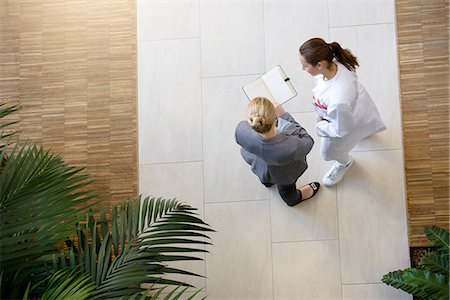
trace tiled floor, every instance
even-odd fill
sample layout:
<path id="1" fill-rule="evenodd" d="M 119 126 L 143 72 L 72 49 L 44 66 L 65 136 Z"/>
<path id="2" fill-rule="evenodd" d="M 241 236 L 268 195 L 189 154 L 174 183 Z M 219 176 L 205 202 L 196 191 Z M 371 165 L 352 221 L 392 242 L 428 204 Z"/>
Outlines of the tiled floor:
<path id="1" fill-rule="evenodd" d="M 198 208 L 201 215 L 217 232 L 211 235 L 214 244 L 204 262 L 186 265 L 189 269 L 206 274 L 206 279 L 191 279 L 192 283 L 202 288 L 209 299 L 412 299 L 408 295 L 382 284 L 380 280 L 384 273 L 409 266 L 400 117 L 394 5 L 393 0 L 325 1 L 166 1 L 138 0 L 138 79 L 140 190 L 144 195 L 175 197 Z M 245 117 L 246 99 L 240 87 L 276 65 L 282 65 L 300 94 L 285 107 L 315 138 L 316 143 L 308 159 L 310 167 L 298 181 L 299 186 L 314 180 L 320 180 L 331 164 L 319 158 L 320 139 L 314 133 L 314 116 L 310 102 L 313 80 L 299 67 L 297 50 L 302 41 L 315 36 L 337 41 L 354 52 L 360 60 L 359 76 L 379 108 L 388 130 L 359 144 L 352 153 L 356 163 L 342 182 L 335 188 L 323 188 L 314 199 L 294 207 L 288 207 L 280 198 L 275 188 L 268 189 L 261 185 L 241 157 L 233 135 L 236 124 Z"/>

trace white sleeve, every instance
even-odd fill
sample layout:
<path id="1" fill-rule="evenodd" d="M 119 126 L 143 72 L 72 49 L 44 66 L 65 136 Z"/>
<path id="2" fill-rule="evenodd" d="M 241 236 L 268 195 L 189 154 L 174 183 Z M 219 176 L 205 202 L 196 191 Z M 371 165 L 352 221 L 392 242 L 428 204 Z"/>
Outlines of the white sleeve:
<path id="1" fill-rule="evenodd" d="M 336 106 L 328 109 L 328 121 L 324 120 L 317 123 L 316 128 L 317 135 L 323 137 L 339 137 L 341 138 L 350 133 L 355 126 L 355 121 L 353 117 L 352 109 L 349 104 L 345 103 L 341 103 Z"/>

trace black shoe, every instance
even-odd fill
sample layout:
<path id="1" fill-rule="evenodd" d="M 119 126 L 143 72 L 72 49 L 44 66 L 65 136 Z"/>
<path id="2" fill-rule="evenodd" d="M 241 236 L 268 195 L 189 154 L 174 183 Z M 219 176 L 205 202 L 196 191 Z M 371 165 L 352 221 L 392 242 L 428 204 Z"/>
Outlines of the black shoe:
<path id="1" fill-rule="evenodd" d="M 303 201 L 307 200 L 313 197 L 318 192 L 320 187 L 320 183 L 318 182 L 313 182 L 308 184 L 313 190 L 313 194 L 309 197 L 301 200 Z"/>
<path id="2" fill-rule="evenodd" d="M 267 183 L 261 182 L 264 186 L 269 187 L 273 186 L 273 183 Z"/>

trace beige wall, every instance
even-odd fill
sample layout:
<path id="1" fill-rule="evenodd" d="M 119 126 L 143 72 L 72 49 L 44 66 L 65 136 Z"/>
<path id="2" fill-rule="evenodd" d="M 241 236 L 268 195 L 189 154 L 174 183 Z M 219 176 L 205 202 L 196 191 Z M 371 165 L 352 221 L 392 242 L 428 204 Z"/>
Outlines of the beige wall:
<path id="1" fill-rule="evenodd" d="M 135 62 L 136 51 L 135 0 L 2 0 L 0 11 L 0 102 L 19 103 L 21 107 L 19 114 L 21 137 L 40 142 L 47 148 L 60 155 L 71 165 L 86 167 L 86 171 L 94 176 L 96 189 L 104 195 L 114 193 L 113 202 L 137 193 L 136 69 Z"/>

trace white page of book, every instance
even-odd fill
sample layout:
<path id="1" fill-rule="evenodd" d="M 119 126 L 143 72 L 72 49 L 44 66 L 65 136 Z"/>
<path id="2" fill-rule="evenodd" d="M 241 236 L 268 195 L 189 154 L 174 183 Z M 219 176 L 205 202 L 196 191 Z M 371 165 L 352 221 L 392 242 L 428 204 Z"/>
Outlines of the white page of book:
<path id="1" fill-rule="evenodd" d="M 256 97 L 265 97 L 269 99 L 270 100 L 274 100 L 270 92 L 267 88 L 264 82 L 260 78 L 248 84 L 243 88 L 249 99 L 250 100 Z"/>
<path id="2" fill-rule="evenodd" d="M 272 94 L 274 99 L 280 103 L 283 103 L 295 96 L 295 92 L 291 89 L 287 82 L 285 82 L 285 79 L 279 66 L 278 66 L 262 76 L 261 78 L 264 82 Z"/>

